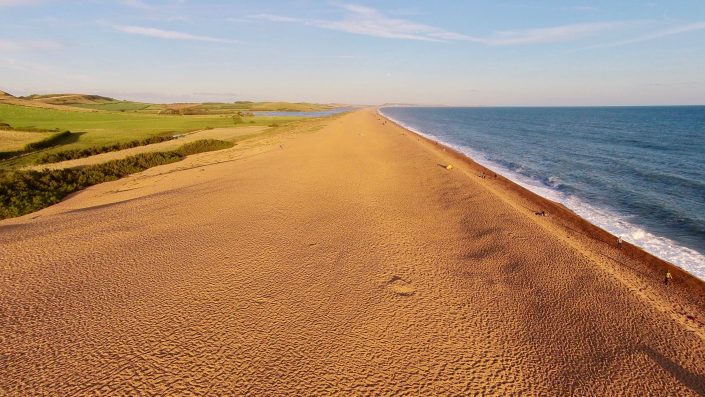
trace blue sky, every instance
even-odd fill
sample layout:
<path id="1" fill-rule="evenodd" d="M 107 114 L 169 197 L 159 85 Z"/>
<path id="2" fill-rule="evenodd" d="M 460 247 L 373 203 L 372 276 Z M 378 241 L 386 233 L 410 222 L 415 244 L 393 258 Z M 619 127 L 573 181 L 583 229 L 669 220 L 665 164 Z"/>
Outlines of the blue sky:
<path id="1" fill-rule="evenodd" d="M 460 105 L 604 105 L 705 104 L 705 0 L 647 1 L 631 0 L 609 1 L 486 0 L 478 1 L 326 1 L 66 0 L 0 0 L 0 89 L 17 94 L 60 92 L 96 93 L 121 98 L 155 101 L 201 101 L 278 100 L 378 104 L 391 102 Z"/>

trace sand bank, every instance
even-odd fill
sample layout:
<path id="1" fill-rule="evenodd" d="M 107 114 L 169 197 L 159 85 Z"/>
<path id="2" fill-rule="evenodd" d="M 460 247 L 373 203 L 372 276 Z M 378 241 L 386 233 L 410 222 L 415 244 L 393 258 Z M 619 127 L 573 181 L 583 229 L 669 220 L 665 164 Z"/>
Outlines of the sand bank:
<path id="1" fill-rule="evenodd" d="M 696 285 L 677 274 L 672 285 L 663 286 L 659 268 L 571 223 L 571 216 L 521 191 L 503 178 L 478 178 L 478 165 L 381 118 L 371 109 L 301 125 L 299 129 L 218 152 L 206 153 L 117 181 L 92 187 L 54 206 L 24 217 L 0 222 L 0 353 L 5 364 L 0 389 L 7 395 L 59 394 L 229 395 L 406 394 L 505 395 L 511 393 L 550 395 L 696 395 L 705 393 L 705 310 Z M 538 210 L 548 211 L 548 218 L 533 215 Z"/>
<path id="2" fill-rule="evenodd" d="M 143 153 L 176 150 L 184 144 L 204 139 L 213 139 L 229 141 L 233 141 L 265 131 L 269 127 L 259 126 L 242 126 L 240 127 L 218 128 L 196 131 L 180 135 L 178 139 L 116 151 L 103 153 L 83 158 L 52 163 L 24 167 L 29 170 L 59 169 L 98 164 L 113 160 L 121 159 Z"/>

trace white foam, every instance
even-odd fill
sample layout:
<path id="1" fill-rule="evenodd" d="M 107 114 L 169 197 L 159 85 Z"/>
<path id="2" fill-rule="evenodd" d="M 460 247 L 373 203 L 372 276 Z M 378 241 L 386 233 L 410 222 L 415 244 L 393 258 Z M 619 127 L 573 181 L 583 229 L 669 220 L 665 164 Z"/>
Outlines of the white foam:
<path id="1" fill-rule="evenodd" d="M 516 170 L 512 170 L 488 159 L 484 154 L 466 146 L 452 144 L 432 135 L 419 130 L 384 114 L 381 109 L 377 109 L 379 114 L 418 134 L 459 151 L 471 158 L 478 163 L 500 174 L 514 182 L 543 197 L 562 204 L 584 219 L 616 236 L 620 237 L 625 241 L 629 242 L 660 258 L 676 265 L 702 280 L 705 280 L 705 255 L 686 247 L 681 246 L 672 240 L 665 237 L 655 235 L 629 222 L 629 218 L 616 213 L 607 209 L 595 207 L 575 196 L 562 193 L 554 188 L 560 186 L 561 182 L 556 176 L 548 177 L 549 186 L 539 181 L 521 174 L 521 166 Z"/>

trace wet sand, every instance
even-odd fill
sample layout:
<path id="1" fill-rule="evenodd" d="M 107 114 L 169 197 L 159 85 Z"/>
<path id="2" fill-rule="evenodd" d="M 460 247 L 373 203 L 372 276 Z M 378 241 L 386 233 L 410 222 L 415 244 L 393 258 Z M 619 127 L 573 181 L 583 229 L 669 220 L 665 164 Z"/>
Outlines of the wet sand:
<path id="1" fill-rule="evenodd" d="M 13 395 L 435 395 L 705 395 L 705 306 L 700 283 L 677 273 L 671 285 L 663 285 L 660 267 L 581 228 L 567 215 L 521 192 L 503 179 L 479 178 L 480 167 L 379 117 L 372 108 L 322 121 L 312 121 L 295 130 L 219 152 L 205 153 L 120 180 L 89 188 L 52 207 L 24 217 L 0 222 L 0 394 Z M 549 217 L 533 215 L 546 207 Z"/>

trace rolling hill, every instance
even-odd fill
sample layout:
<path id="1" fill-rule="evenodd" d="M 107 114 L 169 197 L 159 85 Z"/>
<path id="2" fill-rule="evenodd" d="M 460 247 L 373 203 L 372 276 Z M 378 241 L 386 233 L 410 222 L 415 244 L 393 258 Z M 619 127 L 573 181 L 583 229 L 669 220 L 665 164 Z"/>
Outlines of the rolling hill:
<path id="1" fill-rule="evenodd" d="M 112 98 L 96 95 L 76 94 L 47 94 L 45 95 L 30 95 L 21 99 L 25 99 L 55 105 L 73 105 L 80 104 L 85 105 L 102 104 L 104 103 L 115 102 L 116 100 Z"/>

